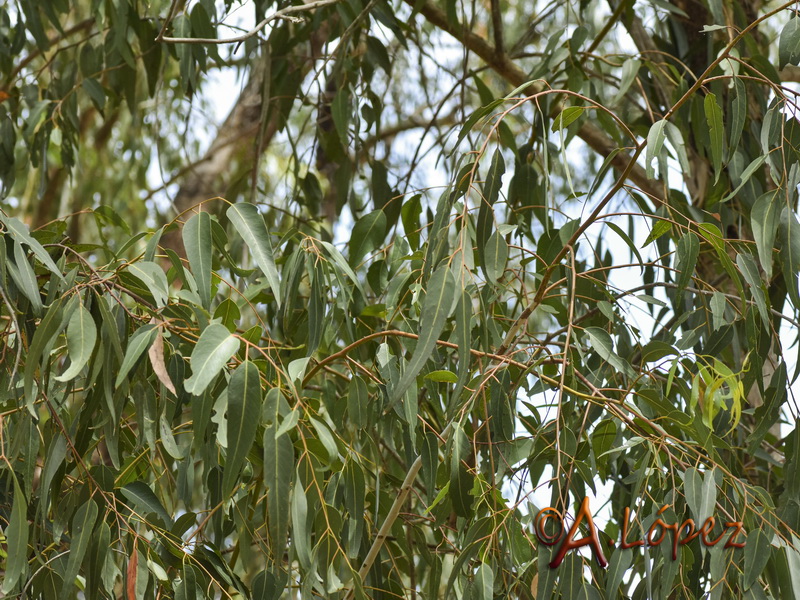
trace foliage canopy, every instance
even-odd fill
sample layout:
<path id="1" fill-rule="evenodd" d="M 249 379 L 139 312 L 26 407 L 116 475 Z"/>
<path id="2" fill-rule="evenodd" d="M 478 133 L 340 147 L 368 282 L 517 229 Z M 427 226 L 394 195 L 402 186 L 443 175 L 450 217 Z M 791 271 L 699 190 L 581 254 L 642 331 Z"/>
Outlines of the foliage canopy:
<path id="1" fill-rule="evenodd" d="M 796 116 L 800 23 L 791 3 L 638 0 L 600 1 L 319 0 L 315 2 L 139 0 L 18 0 L 0 8 L 0 521 L 4 533 L 1 592 L 10 596 L 54 598 L 445 598 L 795 598 L 800 596 L 800 412 L 790 389 L 798 374 L 800 239 L 800 125 Z M 536 514 L 546 506 L 573 517 L 588 494 L 595 496 L 596 523 L 609 566 L 573 551 L 557 569 L 548 566 L 559 547 L 539 542 Z M 677 545 L 663 524 L 702 523 L 714 515 L 713 539 L 734 521 L 743 523 L 745 547 L 708 546 L 697 536 Z M 623 530 L 640 540 L 659 521 L 666 543 L 625 549 L 617 543 Z M 233 76 L 239 82 L 229 115 L 217 126 L 209 115 L 231 93 Z"/>

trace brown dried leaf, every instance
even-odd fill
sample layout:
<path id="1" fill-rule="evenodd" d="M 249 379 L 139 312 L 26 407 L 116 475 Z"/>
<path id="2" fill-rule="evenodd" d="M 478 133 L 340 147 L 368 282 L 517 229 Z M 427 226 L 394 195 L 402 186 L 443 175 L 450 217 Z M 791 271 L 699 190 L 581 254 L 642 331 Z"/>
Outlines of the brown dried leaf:
<path id="1" fill-rule="evenodd" d="M 134 539 L 133 551 L 128 563 L 126 577 L 126 584 L 127 598 L 130 600 L 134 600 L 136 597 L 136 588 L 138 565 L 138 559 L 137 540 Z"/>
<path id="2" fill-rule="evenodd" d="M 175 387 L 168 374 L 164 358 L 164 341 L 160 329 L 157 335 L 148 351 L 149 358 L 155 373 L 159 380 L 172 394 L 177 395 Z"/>

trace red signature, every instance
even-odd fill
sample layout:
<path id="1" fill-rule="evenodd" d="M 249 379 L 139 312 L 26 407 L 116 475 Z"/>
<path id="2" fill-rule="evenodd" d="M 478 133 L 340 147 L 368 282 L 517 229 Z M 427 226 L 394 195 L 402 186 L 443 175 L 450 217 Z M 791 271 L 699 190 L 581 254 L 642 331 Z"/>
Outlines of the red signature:
<path id="1" fill-rule="evenodd" d="M 620 542 L 620 547 L 624 549 L 647 545 L 652 547 L 660 545 L 666 537 L 668 531 L 672 531 L 672 558 L 676 561 L 678 545 L 684 545 L 699 537 L 703 544 L 710 547 L 720 542 L 725 535 L 725 530 L 715 539 L 708 539 L 717 522 L 714 517 L 708 517 L 698 529 L 693 518 L 686 519 L 681 524 L 665 522 L 660 516 L 669 506 L 665 506 L 658 511 L 658 517 L 650 527 L 644 539 L 628 542 L 629 532 L 630 508 L 625 507 Z M 601 547 L 599 535 L 590 510 L 588 498 L 584 498 L 573 523 L 563 540 L 555 556 L 550 563 L 550 568 L 557 568 L 562 562 L 569 551 L 588 546 L 600 566 L 605 568 L 608 564 Z M 548 546 L 553 546 L 561 540 L 565 529 L 563 516 L 555 508 L 547 507 L 538 512 L 534 522 L 535 532 L 538 540 Z M 725 522 L 725 529 L 731 532 L 723 548 L 743 548 L 745 543 L 734 541 L 743 530 L 742 521 Z M 559 524 L 557 533 L 548 534 L 544 526 L 550 518 Z M 588 532 L 586 537 L 576 539 L 579 525 L 585 521 Z M 614 541 L 610 540 L 609 545 L 614 546 Z"/>

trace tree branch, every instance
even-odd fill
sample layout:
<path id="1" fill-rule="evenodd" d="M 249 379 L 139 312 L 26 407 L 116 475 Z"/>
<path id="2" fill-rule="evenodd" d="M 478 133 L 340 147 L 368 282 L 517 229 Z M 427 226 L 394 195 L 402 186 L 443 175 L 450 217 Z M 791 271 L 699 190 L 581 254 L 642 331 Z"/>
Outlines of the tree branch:
<path id="1" fill-rule="evenodd" d="M 421 5 L 415 0 L 405 0 L 412 7 L 419 6 L 418 11 L 432 24 L 449 34 L 480 58 L 499 75 L 515 87 L 523 86 L 530 81 L 528 75 L 505 54 L 498 55 L 485 39 L 469 31 L 456 27 L 448 21 L 445 13 L 435 6 L 428 0 L 423 0 Z M 645 170 L 639 164 L 629 165 L 629 154 L 618 152 L 610 163 L 619 171 L 628 171 L 627 178 L 645 193 L 654 198 L 661 198 L 663 193 L 660 187 L 653 181 L 647 178 Z M 619 147 L 600 128 L 586 120 L 578 131 L 578 136 L 593 150 L 604 157 L 607 157 Z M 522 90 L 529 95 L 541 90 L 541 85 L 530 83 Z"/>
<path id="2" fill-rule="evenodd" d="M 502 16 L 500 6 L 500 0 L 491 0 L 491 11 L 494 35 L 495 51 L 498 56 L 502 56 L 504 53 L 503 26 L 502 21 Z"/>
<path id="3" fill-rule="evenodd" d="M 161 31 L 156 38 L 157 42 L 176 44 L 229 44 L 242 42 L 257 35 L 262 30 L 271 22 L 280 19 L 297 20 L 297 18 L 289 16 L 295 13 L 304 12 L 334 4 L 341 0 L 316 0 L 316 1 L 301 5 L 292 5 L 279 10 L 266 17 L 252 29 L 241 35 L 230 38 L 221 39 L 211 38 L 176 38 L 163 36 L 169 23 L 174 17 L 172 8 L 171 7 L 170 14 Z"/>

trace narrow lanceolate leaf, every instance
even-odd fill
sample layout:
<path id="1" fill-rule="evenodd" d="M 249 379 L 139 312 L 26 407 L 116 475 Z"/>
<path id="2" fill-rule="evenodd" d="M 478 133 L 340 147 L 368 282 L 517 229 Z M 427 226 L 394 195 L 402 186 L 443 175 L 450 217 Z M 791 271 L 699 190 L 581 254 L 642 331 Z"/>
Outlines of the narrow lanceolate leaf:
<path id="1" fill-rule="evenodd" d="M 277 269 L 275 264 L 270 235 L 263 218 L 255 205 L 247 203 L 238 203 L 233 205 L 227 210 L 226 214 L 247 245 L 255 261 L 265 276 L 269 285 L 273 292 L 276 302 L 280 307 L 280 283 Z"/>
<path id="2" fill-rule="evenodd" d="M 13 260 L 8 260 L 6 266 L 10 275 L 20 291 L 31 303 L 34 313 L 37 315 L 41 314 L 43 307 L 35 273 L 28 260 L 27 255 L 22 246 L 18 242 L 13 242 L 14 252 Z"/>
<path id="3" fill-rule="evenodd" d="M 69 368 L 60 376 L 53 378 L 58 381 L 69 381 L 76 377 L 89 360 L 96 343 L 97 336 L 96 327 L 91 315 L 83 306 L 79 305 L 70 318 L 66 333 L 68 354 L 71 361 Z"/>
<path id="4" fill-rule="evenodd" d="M 749 286 L 758 310 L 767 329 L 770 325 L 770 318 L 766 295 L 763 290 L 761 277 L 754 259 L 750 254 L 737 254 L 736 263 Z"/>
<path id="5" fill-rule="evenodd" d="M 701 523 L 711 516 L 715 508 L 717 491 L 713 470 L 708 472 L 703 476 L 694 468 L 688 468 L 685 474 L 684 481 L 684 491 L 688 505 L 694 515 L 696 522 Z"/>
<path id="6" fill-rule="evenodd" d="M 668 232 L 671 228 L 671 223 L 666 220 L 659 220 L 655 222 L 650 233 L 642 246 L 643 247 L 648 245 Z"/>
<path id="7" fill-rule="evenodd" d="M 274 556 L 282 556 L 285 549 L 289 523 L 290 509 L 290 489 L 294 466 L 294 448 L 290 435 L 277 436 L 280 420 L 280 403 L 282 399 L 279 388 L 273 388 L 267 393 L 264 410 L 265 426 L 263 441 L 264 455 L 264 480 L 267 490 L 267 502 L 268 528 Z M 229 445 L 231 440 L 229 433 Z"/>
<path id="8" fill-rule="evenodd" d="M 1 589 L 4 594 L 10 593 L 27 572 L 28 536 L 29 532 L 27 518 L 27 501 L 15 477 L 14 478 L 14 488 L 13 505 L 5 534 L 7 542 L 7 556 L 4 576 Z"/>
<path id="9" fill-rule="evenodd" d="M 434 348 L 451 309 L 456 291 L 456 284 L 455 279 L 448 266 L 444 263 L 430 276 L 420 318 L 419 338 L 412 357 L 405 369 L 402 376 L 391 392 L 390 405 L 394 404 L 402 398 L 430 356 Z"/>
<path id="10" fill-rule="evenodd" d="M 655 172 L 652 163 L 653 159 L 657 158 L 661 154 L 666 136 L 665 129 L 667 121 L 661 120 L 652 125 L 648 133 L 646 151 L 646 174 L 648 178 L 653 178 Z"/>
<path id="11" fill-rule="evenodd" d="M 747 115 L 747 94 L 745 85 L 739 77 L 734 80 L 735 96 L 732 101 L 732 119 L 730 135 L 729 147 L 733 150 L 737 148 L 743 131 Z"/>
<path id="12" fill-rule="evenodd" d="M 505 269 L 508 256 L 508 245 L 504 237 L 496 230 L 488 239 L 484 253 L 484 270 L 489 281 L 496 282 L 503 276 Z"/>
<path id="13" fill-rule="evenodd" d="M 29 410 L 33 410 L 34 399 L 33 388 L 36 371 L 39 366 L 40 359 L 45 356 L 42 373 L 48 360 L 49 351 L 62 328 L 62 315 L 64 302 L 63 297 L 55 301 L 47 311 L 44 317 L 36 328 L 26 356 L 24 376 L 24 391 Z"/>
<path id="14" fill-rule="evenodd" d="M 310 537 L 308 529 L 308 508 L 306 494 L 301 482 L 299 467 L 296 479 L 297 483 L 294 487 L 292 493 L 292 497 L 291 516 L 293 533 L 292 538 L 299 562 L 305 570 L 311 565 L 311 556 Z"/>
<path id="15" fill-rule="evenodd" d="M 387 220 L 384 211 L 380 208 L 363 216 L 357 221 L 353 227 L 350 242 L 349 264 L 353 266 L 357 265 L 362 259 L 366 255 L 378 249 L 386 233 Z"/>
<path id="16" fill-rule="evenodd" d="M 259 371 L 255 364 L 250 361 L 244 361 L 232 374 L 228 389 L 227 432 L 228 447 L 222 482 L 222 491 L 224 496 L 230 494 L 240 473 L 246 457 L 254 442 L 259 420 L 262 398 Z"/>
<path id="17" fill-rule="evenodd" d="M 761 155 L 755 159 L 743 170 L 739 184 L 734 190 L 724 197 L 721 201 L 725 202 L 736 196 L 736 195 L 747 183 L 755 172 L 759 170 L 766 160 L 766 155 Z"/>
<path id="18" fill-rule="evenodd" d="M 764 569 L 770 557 L 771 552 L 770 541 L 770 535 L 766 533 L 760 528 L 748 534 L 744 550 L 744 575 L 743 579 L 744 589 L 750 588 L 756 581 Z"/>
<path id="19" fill-rule="evenodd" d="M 695 268 L 699 252 L 699 240 L 695 233 L 688 232 L 679 239 L 677 246 L 677 267 L 678 271 L 677 278 L 677 283 L 679 292 L 683 291 L 689 283 Z"/>
<path id="20" fill-rule="evenodd" d="M 214 323 L 206 328 L 202 333 L 191 355 L 192 376 L 185 381 L 184 387 L 187 392 L 196 395 L 200 395 L 223 368 L 239 348 L 240 343 L 239 339 L 231 334 L 226 327 L 218 323 Z"/>
<path id="21" fill-rule="evenodd" d="M 198 292 L 204 308 L 210 310 L 212 294 L 211 289 L 212 236 L 211 229 L 211 217 L 207 212 L 202 211 L 193 215 L 186 223 L 183 228 L 182 235 L 187 257 L 198 288 Z"/>
<path id="22" fill-rule="evenodd" d="M 709 92 L 704 99 L 704 109 L 709 130 L 711 156 L 715 174 L 715 182 L 718 180 L 721 169 L 724 150 L 724 128 L 721 108 L 714 94 Z"/>
<path id="23" fill-rule="evenodd" d="M 172 519 L 161 502 L 149 486 L 144 481 L 134 481 L 121 488 L 121 492 L 126 499 L 132 503 L 132 506 L 140 517 L 145 517 L 150 514 L 154 514 L 162 520 L 164 525 L 168 526 L 172 526 Z"/>
<path id="24" fill-rule="evenodd" d="M 628 549 L 619 549 L 610 557 L 607 573 L 606 585 L 607 597 L 612 598 L 617 598 L 617 592 L 625 574 L 630 566 L 632 561 L 632 551 L 629 547 Z"/>
<path id="25" fill-rule="evenodd" d="M 779 43 L 779 69 L 789 64 L 796 66 L 800 63 L 800 18 L 795 17 L 790 19 L 781 32 Z"/>
<path id="26" fill-rule="evenodd" d="M 484 250 L 491 235 L 494 218 L 493 206 L 497 201 L 502 184 L 502 177 L 505 171 L 505 164 L 501 153 L 498 149 L 494 155 L 488 172 L 481 197 L 476 228 L 476 243 L 481 263 L 484 264 L 485 260 Z"/>
<path id="27" fill-rule="evenodd" d="M 74 588 L 76 577 L 92 536 L 92 532 L 98 513 L 98 508 L 94 500 L 90 499 L 78 508 L 72 520 L 71 541 L 69 557 L 60 594 L 58 600 L 64 600 L 70 596 Z"/>
<path id="28" fill-rule="evenodd" d="M 605 330 L 598 327 L 587 327 L 585 331 L 591 343 L 593 349 L 607 362 L 619 371 L 629 376 L 634 376 L 633 370 L 629 363 L 615 353 L 613 349 L 613 342 L 610 336 Z"/>
<path id="29" fill-rule="evenodd" d="M 154 262 L 141 261 L 128 265 L 128 272 L 143 282 L 153 296 L 155 301 L 158 306 L 164 306 L 168 299 L 168 284 L 165 273 L 161 267 Z"/>
<path id="30" fill-rule="evenodd" d="M 475 575 L 475 584 L 477 588 L 477 597 L 482 600 L 492 600 L 494 597 L 494 572 L 491 567 L 491 566 L 485 563 L 481 563 Z"/>
<path id="31" fill-rule="evenodd" d="M 0 210 L 0 220 L 6 227 L 16 241 L 24 243 L 31 249 L 38 260 L 44 265 L 62 281 L 64 281 L 62 273 L 43 246 L 34 238 L 30 235 L 28 227 L 24 223 L 18 219 L 13 217 L 6 217 Z"/>
<path id="32" fill-rule="evenodd" d="M 586 107 L 572 106 L 564 109 L 554 120 L 552 126 L 552 131 L 554 132 L 567 127 L 575 121 L 582 114 Z"/>
<path id="33" fill-rule="evenodd" d="M 154 325 L 150 324 L 140 327 L 129 340 L 123 361 L 116 378 L 115 387 L 119 387 L 147 348 L 150 346 L 157 334 L 157 330 Z"/>
<path id="34" fill-rule="evenodd" d="M 765 193 L 758 198 L 751 209 L 751 225 L 758 252 L 759 259 L 767 280 L 771 280 L 773 267 L 773 250 L 781 214 L 784 204 L 779 190 Z"/>

